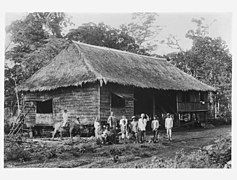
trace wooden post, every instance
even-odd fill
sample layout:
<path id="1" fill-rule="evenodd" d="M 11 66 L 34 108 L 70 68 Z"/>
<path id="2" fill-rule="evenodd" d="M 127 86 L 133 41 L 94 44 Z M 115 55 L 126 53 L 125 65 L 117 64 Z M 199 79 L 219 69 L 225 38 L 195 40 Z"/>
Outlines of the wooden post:
<path id="1" fill-rule="evenodd" d="M 177 127 L 180 127 L 180 125 L 178 113 L 175 113 L 174 115 L 174 119 L 176 122 Z"/>
<path id="2" fill-rule="evenodd" d="M 101 113 L 100 105 L 101 107 L 100 100 L 101 91 L 101 87 L 99 84 L 98 89 L 98 115 L 97 115 L 99 119 L 100 120 L 101 120 L 101 116 L 100 111 Z"/>
<path id="3" fill-rule="evenodd" d="M 178 103 L 178 93 L 176 93 L 176 109 L 177 107 L 176 111 L 177 115 L 175 116 L 177 119 L 177 126 L 180 127 L 180 122 L 178 110 L 179 110 Z"/>
<path id="4" fill-rule="evenodd" d="M 155 93 L 153 89 L 152 94 L 152 104 L 153 112 L 152 110 L 153 115 L 153 119 L 156 114 L 156 110 L 155 105 L 156 105 L 155 100 Z"/>
<path id="5" fill-rule="evenodd" d="M 110 104 L 110 114 L 112 109 L 112 107 L 111 109 L 112 101 L 112 94 L 111 92 L 109 97 L 110 99 L 109 98 Z"/>
<path id="6" fill-rule="evenodd" d="M 207 112 L 204 112 L 204 119 L 207 124 Z"/>

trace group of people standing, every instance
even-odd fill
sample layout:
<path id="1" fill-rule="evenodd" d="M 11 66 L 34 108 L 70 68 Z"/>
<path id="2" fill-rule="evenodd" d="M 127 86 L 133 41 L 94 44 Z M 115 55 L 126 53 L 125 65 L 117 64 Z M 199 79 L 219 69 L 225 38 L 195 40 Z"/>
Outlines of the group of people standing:
<path id="1" fill-rule="evenodd" d="M 151 127 L 153 134 L 153 139 L 152 137 L 153 142 L 157 142 L 159 139 L 159 130 L 160 124 L 158 116 L 155 115 L 152 120 L 151 120 L 147 114 L 142 113 L 140 117 L 137 120 L 136 116 L 132 116 L 130 121 L 123 115 L 121 119 L 118 122 L 115 117 L 112 111 L 109 117 L 108 116 L 107 125 L 102 126 L 97 118 L 96 119 L 94 123 L 95 133 L 95 135 L 98 139 L 99 137 L 103 139 L 103 141 L 106 141 L 106 139 L 112 131 L 113 135 L 117 133 L 117 130 L 120 130 L 118 134 L 121 135 L 121 139 L 124 143 L 126 139 L 130 139 L 131 138 L 135 139 L 135 142 L 143 143 L 145 141 L 147 124 L 148 121 L 151 121 Z M 172 140 L 172 136 L 173 120 L 169 113 L 168 113 L 165 119 L 165 126 L 167 133 L 167 138 L 168 140 Z"/>
<path id="2" fill-rule="evenodd" d="M 123 115 L 121 119 L 118 122 L 117 120 L 113 113 L 112 111 L 109 117 L 108 116 L 107 124 L 102 125 L 98 118 L 95 119 L 94 123 L 95 133 L 95 137 L 97 138 L 101 138 L 105 143 L 107 139 L 112 133 L 112 140 L 114 141 L 116 137 L 117 133 L 117 130 L 120 130 L 119 135 L 120 133 L 122 141 L 124 141 L 127 139 L 134 138 L 136 143 L 137 142 L 142 143 L 145 141 L 147 122 L 151 120 L 150 119 L 148 115 L 143 113 L 141 114 L 140 118 L 136 118 L 136 116 L 132 116 L 130 121 Z M 159 139 L 159 130 L 160 124 L 159 119 L 157 115 L 155 115 L 151 121 L 151 129 L 153 133 L 153 139 L 152 137 L 153 142 L 157 142 Z M 167 113 L 165 117 L 165 127 L 167 135 L 167 139 L 171 141 L 172 137 L 173 119 L 169 113 Z M 68 123 L 68 117 L 67 110 L 64 110 L 63 115 L 62 127 L 66 127 Z"/>

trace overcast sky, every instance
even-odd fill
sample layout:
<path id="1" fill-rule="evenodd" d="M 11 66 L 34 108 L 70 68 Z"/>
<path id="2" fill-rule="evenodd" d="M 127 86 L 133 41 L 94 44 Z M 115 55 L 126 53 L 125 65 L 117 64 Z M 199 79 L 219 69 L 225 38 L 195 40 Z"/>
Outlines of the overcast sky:
<path id="1" fill-rule="evenodd" d="M 195 24 L 191 22 L 192 18 L 197 18 L 204 17 L 207 23 L 212 23 L 210 27 L 209 32 L 210 37 L 221 37 L 227 44 L 231 52 L 231 37 L 232 13 L 157 13 L 160 15 L 157 19 L 157 24 L 163 27 L 163 29 L 160 33 L 158 37 L 159 40 L 165 39 L 169 34 L 176 35 L 180 39 L 180 43 L 183 49 L 189 49 L 191 46 L 191 40 L 185 38 L 185 33 L 190 29 L 195 29 Z M 83 23 L 92 22 L 96 23 L 103 22 L 108 25 L 115 27 L 119 27 L 122 24 L 126 24 L 132 21 L 131 18 L 131 13 L 112 13 L 114 14 L 108 13 L 65 13 L 71 17 L 71 21 L 76 25 L 71 28 L 75 28 Z M 6 13 L 5 20 L 7 26 L 14 20 L 23 18 L 28 13 Z M 156 53 L 161 55 L 169 53 L 174 51 L 174 50 L 165 45 L 159 45 Z M 213 19 L 215 21 L 213 24 Z"/>

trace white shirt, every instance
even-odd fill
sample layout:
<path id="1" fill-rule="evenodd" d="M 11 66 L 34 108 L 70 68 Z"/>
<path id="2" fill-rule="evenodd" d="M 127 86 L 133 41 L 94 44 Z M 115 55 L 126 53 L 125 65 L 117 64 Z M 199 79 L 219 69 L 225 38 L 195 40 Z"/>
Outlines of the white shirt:
<path id="1" fill-rule="evenodd" d="M 94 123 L 94 127 L 97 131 L 99 128 L 100 123 L 97 121 L 95 121 Z"/>
<path id="2" fill-rule="evenodd" d="M 152 121 L 151 126 L 152 130 L 155 130 L 159 128 L 159 121 L 156 119 Z"/>
<path id="3" fill-rule="evenodd" d="M 124 125 L 123 121 L 125 121 L 125 126 L 127 126 L 128 120 L 126 119 L 121 119 L 119 123 L 121 127 L 123 125 Z"/>
<path id="4" fill-rule="evenodd" d="M 173 120 L 170 116 L 170 118 L 167 117 L 165 120 L 165 128 L 168 129 L 172 128 L 173 126 Z"/>
<path id="5" fill-rule="evenodd" d="M 138 122 L 136 121 L 132 121 L 131 124 L 131 128 L 133 132 L 137 132 L 138 130 Z"/>
<path id="6" fill-rule="evenodd" d="M 125 133 L 127 131 L 127 127 L 126 124 L 121 124 L 120 128 L 122 133 Z"/>
<path id="7" fill-rule="evenodd" d="M 145 131 L 146 130 L 147 120 L 148 119 L 144 119 L 140 118 L 138 121 L 138 129 L 142 131 Z"/>
<path id="8" fill-rule="evenodd" d="M 63 113 L 63 122 L 67 122 L 68 120 L 68 114 L 64 112 Z"/>

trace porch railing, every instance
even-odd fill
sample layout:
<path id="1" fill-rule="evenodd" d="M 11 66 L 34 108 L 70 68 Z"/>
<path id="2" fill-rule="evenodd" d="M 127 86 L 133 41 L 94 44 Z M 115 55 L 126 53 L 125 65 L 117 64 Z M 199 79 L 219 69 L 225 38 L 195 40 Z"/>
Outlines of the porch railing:
<path id="1" fill-rule="evenodd" d="M 188 112 L 203 111 L 208 111 L 208 104 L 207 102 L 203 103 L 197 102 L 184 103 L 178 102 L 177 107 L 177 111 L 180 112 Z"/>

